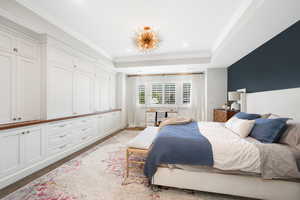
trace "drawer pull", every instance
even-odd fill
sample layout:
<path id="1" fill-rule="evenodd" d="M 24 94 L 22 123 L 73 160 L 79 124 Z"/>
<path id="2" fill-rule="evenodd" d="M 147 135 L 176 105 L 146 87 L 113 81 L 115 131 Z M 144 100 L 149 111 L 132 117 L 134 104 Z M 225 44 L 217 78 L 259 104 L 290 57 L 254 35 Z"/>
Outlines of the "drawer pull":
<path id="1" fill-rule="evenodd" d="M 67 125 L 61 125 L 58 127 L 62 128 L 66 126 Z"/>
<path id="2" fill-rule="evenodd" d="M 63 138 L 67 136 L 68 135 L 62 135 L 58 137 Z"/>
<path id="3" fill-rule="evenodd" d="M 62 149 L 66 147 L 68 145 L 62 145 L 64 146 L 60 146 L 59 149 Z"/>
<path id="4" fill-rule="evenodd" d="M 83 130 L 82 128 L 82 131 L 86 131 L 87 129 L 88 128 L 84 128 Z"/>

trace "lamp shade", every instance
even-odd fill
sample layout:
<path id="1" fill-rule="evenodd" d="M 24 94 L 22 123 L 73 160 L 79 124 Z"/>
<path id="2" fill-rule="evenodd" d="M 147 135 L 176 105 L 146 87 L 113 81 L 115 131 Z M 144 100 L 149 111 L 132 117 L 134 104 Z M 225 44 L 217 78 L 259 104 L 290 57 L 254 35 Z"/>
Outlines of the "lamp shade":
<path id="1" fill-rule="evenodd" d="M 233 92 L 228 92 L 228 100 L 231 101 L 236 101 L 240 100 L 240 93 L 235 91 L 231 91 Z"/>

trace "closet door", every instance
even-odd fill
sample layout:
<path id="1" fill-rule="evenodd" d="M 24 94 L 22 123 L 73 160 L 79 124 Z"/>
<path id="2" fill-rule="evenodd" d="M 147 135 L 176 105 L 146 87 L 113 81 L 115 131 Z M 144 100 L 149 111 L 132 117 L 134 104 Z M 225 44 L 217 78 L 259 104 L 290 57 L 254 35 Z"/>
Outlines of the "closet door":
<path id="1" fill-rule="evenodd" d="M 38 127 L 27 130 L 24 130 L 24 134 L 22 138 L 23 140 L 24 151 L 23 149 L 24 156 L 24 163 L 27 165 L 34 163 L 42 159 L 44 154 L 43 143 L 43 135 L 42 128 Z"/>
<path id="2" fill-rule="evenodd" d="M 0 177 L 6 176 L 14 172 L 20 168 L 22 161 L 21 154 L 22 150 L 21 139 L 23 133 L 20 131 L 15 131 L 17 132 L 12 132 L 2 133 L 0 136 L 0 161 L 1 159 L 0 166 Z"/>
<path id="3" fill-rule="evenodd" d="M 98 78 L 100 77 L 96 77 L 94 81 L 94 107 L 95 111 L 99 111 L 101 110 L 100 97 L 100 83 L 101 79 Z"/>
<path id="4" fill-rule="evenodd" d="M 15 94 L 14 92 L 16 87 L 15 83 L 14 76 L 16 72 L 16 64 L 15 60 L 16 60 L 15 56 L 11 54 L 3 52 L 0 52 L 0 105 L 0 123 L 8 123 L 16 120 L 15 111 L 14 112 L 15 105 L 14 100 Z"/>
<path id="5" fill-rule="evenodd" d="M 17 121 L 22 121 L 35 120 L 40 119 L 40 113 L 41 109 L 40 100 L 40 94 L 41 86 L 40 73 L 41 75 L 40 69 L 35 60 L 28 59 L 24 57 L 18 57 L 17 64 Z"/>
<path id="6" fill-rule="evenodd" d="M 92 78 L 90 74 L 78 71 L 74 73 L 74 107 L 75 113 L 79 115 L 84 114 L 86 114 L 92 112 L 92 86 Z"/>
<path id="7" fill-rule="evenodd" d="M 73 71 L 66 68 L 60 67 L 52 64 L 52 66 L 49 71 L 50 71 L 50 76 L 48 98 L 49 99 L 48 106 L 48 118 L 55 118 L 71 116 L 73 115 Z"/>

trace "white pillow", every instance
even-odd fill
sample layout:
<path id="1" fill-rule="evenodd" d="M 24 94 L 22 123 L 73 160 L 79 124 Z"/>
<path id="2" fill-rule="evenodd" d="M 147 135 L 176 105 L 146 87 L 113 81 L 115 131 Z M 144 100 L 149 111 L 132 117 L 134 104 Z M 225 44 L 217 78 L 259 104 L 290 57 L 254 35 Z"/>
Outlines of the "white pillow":
<path id="1" fill-rule="evenodd" d="M 233 117 L 225 123 L 225 127 L 229 129 L 238 135 L 242 138 L 246 138 L 250 133 L 255 123 L 255 120 L 250 120 L 240 119 L 236 117 Z"/>

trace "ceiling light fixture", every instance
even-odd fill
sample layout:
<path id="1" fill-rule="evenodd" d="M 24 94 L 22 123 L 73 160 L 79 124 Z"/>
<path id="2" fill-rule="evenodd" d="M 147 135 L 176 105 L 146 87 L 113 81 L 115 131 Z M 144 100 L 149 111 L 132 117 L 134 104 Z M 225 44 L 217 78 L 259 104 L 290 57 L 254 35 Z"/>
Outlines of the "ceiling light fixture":
<path id="1" fill-rule="evenodd" d="M 136 32 L 135 43 L 138 48 L 142 51 L 147 52 L 149 51 L 157 48 L 160 41 L 158 35 L 158 33 L 148 26 L 146 26 Z"/>

